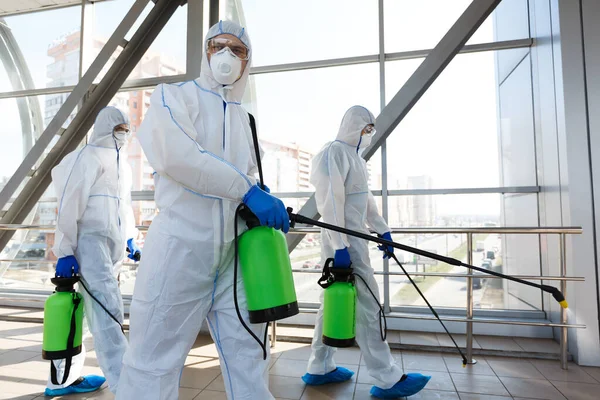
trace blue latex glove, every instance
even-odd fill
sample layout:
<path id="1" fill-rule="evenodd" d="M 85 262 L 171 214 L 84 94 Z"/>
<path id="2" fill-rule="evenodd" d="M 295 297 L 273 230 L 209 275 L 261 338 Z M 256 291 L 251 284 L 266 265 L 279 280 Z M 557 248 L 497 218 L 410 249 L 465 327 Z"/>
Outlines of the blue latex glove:
<path id="1" fill-rule="evenodd" d="M 79 273 L 79 266 L 76 258 L 72 255 L 61 258 L 57 260 L 55 276 L 58 277 L 64 277 L 68 278 L 74 275 Z"/>
<path id="2" fill-rule="evenodd" d="M 139 261 L 142 253 L 140 248 L 138 247 L 133 238 L 129 238 L 127 242 L 127 248 L 129 252 L 127 256 L 129 258 L 135 261 Z"/>
<path id="3" fill-rule="evenodd" d="M 286 234 L 289 230 L 289 216 L 282 201 L 259 188 L 256 184 L 244 195 L 243 202 L 256 216 L 259 220 L 261 225 L 271 227 L 276 229 L 280 229 Z"/>
<path id="4" fill-rule="evenodd" d="M 337 268 L 349 268 L 351 264 L 351 261 L 349 252 L 347 247 L 335 251 L 334 260 L 334 267 Z"/>
<path id="5" fill-rule="evenodd" d="M 385 246 L 380 244 L 379 246 L 378 244 L 378 249 L 385 253 L 384 254 L 383 258 L 385 259 L 390 258 L 387 253 L 394 253 L 394 247 L 390 246 Z M 389 241 L 393 241 L 392 237 L 390 232 L 387 232 L 382 235 L 380 235 L 381 238 Z"/>

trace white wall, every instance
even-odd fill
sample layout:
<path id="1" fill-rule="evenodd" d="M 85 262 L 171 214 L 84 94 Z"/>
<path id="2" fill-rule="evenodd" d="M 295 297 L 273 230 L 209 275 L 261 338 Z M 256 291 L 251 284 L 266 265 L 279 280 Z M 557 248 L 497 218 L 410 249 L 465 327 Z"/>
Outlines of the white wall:
<path id="1" fill-rule="evenodd" d="M 600 227 L 600 112 L 600 23 L 600 3 L 596 0 L 581 0 L 582 12 L 579 1 L 561 0 L 529 0 L 529 30 L 536 44 L 530 49 L 497 53 L 497 68 L 500 124 L 499 131 L 503 185 L 526 185 L 537 184 L 542 188 L 535 204 L 510 197 L 504 197 L 503 217 L 506 225 L 535 224 L 537 217 L 541 226 L 582 226 L 585 234 L 569 238 L 567 246 L 569 275 L 585 277 L 586 283 L 570 283 L 566 294 L 570 305 L 569 322 L 587 325 L 586 329 L 569 330 L 569 350 L 581 365 L 600 365 L 600 349 L 598 307 L 599 292 L 597 283 L 599 243 L 596 232 Z M 559 241 L 557 236 L 542 237 L 536 249 L 536 243 L 506 238 L 505 245 L 508 272 L 533 273 L 541 267 L 544 274 L 560 275 Z M 523 29 L 521 20 L 513 18 L 527 2 L 510 0 L 496 17 L 496 35 L 498 40 L 510 39 L 514 32 Z M 560 322 L 560 308 L 549 295 L 542 295 L 543 307 L 552 321 Z M 538 295 L 510 285 L 508 291 L 534 303 Z"/>
<path id="2" fill-rule="evenodd" d="M 540 147 L 541 156 L 545 161 L 541 174 L 549 185 L 545 201 L 545 222 L 558 222 L 558 214 L 562 214 L 562 223 L 567 226 L 582 226 L 585 234 L 570 238 L 567 245 L 569 274 L 585 277 L 586 283 L 569 283 L 567 294 L 570 305 L 569 322 L 587 325 L 586 329 L 570 330 L 569 350 L 581 365 L 600 365 L 600 343 L 598 313 L 598 289 L 597 280 L 598 268 L 596 231 L 600 227 L 594 212 L 600 198 L 597 194 L 594 205 L 594 193 L 600 186 L 600 159 L 598 143 L 600 125 L 594 119 L 591 99 L 599 105 L 600 87 L 597 82 L 586 81 L 586 76 L 598 75 L 598 63 L 592 65 L 590 57 L 597 58 L 600 51 L 600 44 L 597 39 L 600 32 L 597 23 L 600 12 L 600 4 L 595 0 L 581 0 L 585 10 L 582 27 L 582 16 L 578 1 L 547 0 L 533 0 L 537 16 L 549 14 L 551 23 L 549 27 L 538 20 L 536 35 L 539 37 L 537 74 L 540 106 L 539 137 L 550 142 Z M 555 112 L 552 112 L 552 105 L 544 99 L 542 93 L 549 96 L 551 89 L 555 90 Z M 550 262 L 549 267 L 557 272 L 556 257 L 548 250 L 545 256 Z M 556 320 L 558 314 L 556 305 L 550 301 L 551 317 Z M 556 170 L 551 160 L 558 160 L 558 189 L 556 185 Z M 556 120 L 556 128 L 552 129 L 552 117 Z M 562 213 L 556 210 L 559 205 Z M 595 147 L 592 138 L 596 141 Z"/>

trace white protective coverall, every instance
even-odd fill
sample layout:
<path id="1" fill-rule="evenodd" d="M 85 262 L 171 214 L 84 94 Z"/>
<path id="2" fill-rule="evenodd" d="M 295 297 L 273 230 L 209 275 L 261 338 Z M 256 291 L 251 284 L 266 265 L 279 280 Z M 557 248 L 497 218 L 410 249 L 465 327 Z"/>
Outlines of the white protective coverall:
<path id="1" fill-rule="evenodd" d="M 366 163 L 361 154 L 365 141 L 361 136 L 362 130 L 369 124 L 375 124 L 374 116 L 364 107 L 354 106 L 347 111 L 343 118 L 336 140 L 327 144 L 313 159 L 311 181 L 314 186 L 317 208 L 324 222 L 368 234 L 367 226 L 381 235 L 390 229 L 383 218 L 379 215 L 374 198 L 368 187 L 368 172 Z M 370 375 L 377 381 L 377 386 L 384 389 L 391 388 L 403 375 L 402 368 L 396 364 L 386 341 L 381 340 L 379 328 L 379 307 L 361 279 L 357 277 L 356 282 L 357 295 L 356 316 L 356 340 L 361 350 Z M 363 277 L 379 300 L 379 291 L 370 262 L 367 241 L 328 230 L 322 230 L 322 263 L 328 258 L 333 258 L 336 250 L 348 247 L 354 272 Z M 323 290 L 312 343 L 312 353 L 309 359 L 307 373 L 321 375 L 334 371 L 336 365 L 333 358 L 336 348 L 324 345 L 322 341 L 323 325 Z"/>
<path id="2" fill-rule="evenodd" d="M 273 400 L 268 388 L 269 357 L 264 361 L 262 349 L 243 328 L 236 314 L 233 297 L 234 247 L 234 214 L 244 195 L 255 183 L 256 162 L 248 114 L 240 104 L 248 80 L 250 59 L 239 80 L 226 87 L 214 80 L 205 51 L 199 79 L 179 84 L 160 84 L 151 96 L 151 105 L 137 134 L 145 154 L 155 171 L 155 200 L 160 211 L 153 221 L 145 242 L 144 255 L 139 268 L 130 311 L 130 347 L 125 356 L 117 400 L 177 399 L 180 371 L 205 319 L 208 323 L 210 332 L 219 352 L 221 369 L 228 399 Z M 234 34 L 250 49 L 249 37 L 242 27 L 232 22 L 223 21 L 210 28 L 205 42 L 222 33 Z M 263 339 L 265 324 L 253 325 L 249 323 L 246 301 L 240 274 L 238 286 L 238 298 L 242 316 L 257 336 Z M 239 232 L 243 232 L 246 226 L 240 221 Z"/>
<path id="3" fill-rule="evenodd" d="M 52 171 L 52 177 L 59 200 L 59 209 L 53 253 L 59 258 L 74 255 L 80 267 L 80 277 L 92 294 L 122 323 L 123 319 L 123 304 L 117 278 L 125 252 L 127 238 L 137 238 L 131 200 L 132 174 L 124 147 L 118 148 L 113 132 L 117 125 L 129 123 L 128 116 L 115 107 L 106 107 L 98 114 L 89 143 L 84 147 L 69 154 Z M 105 375 L 111 391 L 116 391 L 122 364 L 122 358 L 127 347 L 127 340 L 117 323 L 80 287 L 84 300 L 86 318 L 92 335 L 99 365 Z M 69 377 L 64 385 L 54 385 L 48 378 L 48 388 L 55 389 L 68 386 L 80 377 L 85 357 L 85 350 L 74 358 Z M 62 379 L 65 361 L 54 361 L 57 368 L 59 383 Z"/>

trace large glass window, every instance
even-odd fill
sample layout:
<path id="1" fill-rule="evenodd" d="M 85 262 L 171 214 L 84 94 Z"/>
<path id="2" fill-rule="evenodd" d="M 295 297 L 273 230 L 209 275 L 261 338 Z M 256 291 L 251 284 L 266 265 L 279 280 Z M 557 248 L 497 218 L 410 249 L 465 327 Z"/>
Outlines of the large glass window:
<path id="1" fill-rule="evenodd" d="M 499 114 L 500 120 L 499 129 L 501 150 L 502 184 L 506 186 L 533 185 L 537 184 L 536 167 L 534 123 L 533 116 L 533 95 L 532 90 L 530 57 L 526 56 L 500 85 L 498 94 L 499 100 Z"/>
<path id="2" fill-rule="evenodd" d="M 496 187 L 500 184 L 498 120 L 498 97 L 494 51 L 457 55 L 388 138 L 388 185 L 390 189 L 415 189 L 481 187 Z M 418 60 L 386 62 L 386 97 L 389 102 L 418 65 Z M 535 185 L 535 179 L 519 182 L 523 185 Z M 529 151 L 527 158 L 534 158 L 533 147 L 521 151 Z M 530 107 L 529 120 L 533 117 Z"/>
<path id="3" fill-rule="evenodd" d="M 31 77 L 33 86 L 29 87 L 17 87 L 14 83 L 15 76 L 7 75 L 8 70 L 6 64 L 0 70 L 0 91 L 6 91 L 75 85 L 78 81 L 80 38 L 81 7 L 77 6 L 47 11 L 0 18 L 0 22 L 4 27 L 2 36 L 6 46 L 11 48 L 12 60 L 7 62 L 19 64 L 18 74 L 23 76 L 23 70 L 27 70 Z M 22 77 L 27 80 L 26 74 Z"/>
<path id="4" fill-rule="evenodd" d="M 57 112 L 62 105 L 67 96 L 66 94 L 51 94 L 25 97 L 0 99 L 0 113 L 3 117 L 2 129 L 0 127 L 0 188 L 9 179 Z M 63 126 L 66 127 L 74 115 L 74 112 Z"/>
<path id="5" fill-rule="evenodd" d="M 438 226 L 462 227 L 537 226 L 537 194 L 477 194 L 473 195 L 406 196 L 392 196 L 389 200 L 390 226 L 426 227 L 433 223 Z M 540 275 L 539 236 L 533 235 L 472 234 L 473 251 L 472 256 L 473 265 L 497 272 L 513 275 Z M 541 297 L 539 290 L 503 280 L 489 278 L 476 272 L 474 280 L 474 308 L 489 309 L 541 310 Z M 463 308 L 466 304 L 466 278 L 460 277 L 415 276 L 415 281 L 433 306 Z M 396 234 L 393 239 L 400 243 L 463 261 L 468 262 L 467 236 L 463 234 Z M 465 274 L 469 271 L 463 267 L 457 267 L 399 250 L 397 256 L 408 272 Z M 426 305 L 405 276 L 390 276 L 390 297 L 392 305 Z M 402 272 L 395 264 L 390 262 L 390 271 Z"/>
<path id="6" fill-rule="evenodd" d="M 248 28 L 253 47 L 253 66 L 259 66 L 369 55 L 378 53 L 378 10 L 376 1 L 346 0 L 334 0 L 324 1 L 314 0 L 297 2 L 293 1 L 263 0 L 227 0 L 228 12 L 233 19 L 239 21 Z"/>
<path id="7" fill-rule="evenodd" d="M 387 140 L 387 164 L 382 169 L 380 149 L 368 163 L 371 190 L 380 190 L 387 175 L 389 225 L 393 227 L 486 226 L 535 226 L 537 222 L 537 194 L 407 195 L 392 191 L 536 185 L 531 75 L 528 48 L 457 55 Z M 377 116 L 381 111 L 379 63 L 363 64 L 299 70 L 251 75 L 243 104 L 257 119 L 259 135 L 265 153 L 263 163 L 266 184 L 297 212 L 314 190 L 310 182 L 312 158 L 326 143 L 336 139 L 343 113 L 352 105 L 364 105 Z M 230 0 L 221 2 L 221 18 L 237 20 L 248 29 L 253 45 L 253 67 L 375 55 L 379 52 L 378 1 L 322 1 Z M 77 84 L 79 66 L 81 6 L 4 18 L 24 55 L 36 88 Z M 385 0 L 385 53 L 434 48 L 472 0 L 435 0 L 407 1 Z M 48 94 L 24 98 L 0 100 L 0 114 L 5 117 L 0 159 L 0 188 L 23 160 L 25 152 L 56 114 L 68 94 Z M 20 231 L 2 253 L 0 280 L 15 287 L 50 289 L 48 279 L 52 272 L 53 233 L 42 231 Z M 536 275 L 540 273 L 539 238 L 535 236 L 473 235 L 473 264 L 508 273 Z M 134 70 L 129 79 L 170 76 L 186 72 L 187 7 L 180 7 Z M 128 148 L 134 191 L 154 191 L 153 172 L 136 137 L 148 107 L 152 88 L 119 92 L 110 103 L 129 114 L 133 136 Z M 123 0 L 87 5 L 83 56 L 83 69 L 87 69 L 134 2 Z M 467 44 L 529 38 L 528 5 L 523 0 L 503 0 Z M 475 278 L 475 308 L 526 310 L 541 310 L 541 296 L 533 289 L 479 276 Z M 315 281 L 322 268 L 320 233 L 306 235 L 290 255 L 293 268 L 306 271 L 294 273 L 298 298 L 302 303 L 318 303 L 321 290 Z M 458 277 L 414 277 L 434 306 L 463 308 L 466 303 L 466 279 Z M 467 261 L 466 235 L 398 234 L 393 237 L 399 242 Z M 385 61 L 385 98 L 387 104 L 424 60 Z M 391 305 L 418 306 L 425 305 L 403 275 L 389 276 Z M 25 223 L 53 225 L 57 216 L 57 196 L 50 187 Z M 403 252 L 397 252 L 409 272 L 434 272 L 463 273 L 467 271 Z M 132 202 L 137 225 L 149 225 L 158 212 L 154 201 Z M 382 297 L 384 281 L 381 252 L 370 242 L 368 251 Z M 132 294 L 138 265 L 125 263 L 120 279 L 122 293 Z M 0 69 L 0 91 L 18 90 L 6 67 Z M 125 37 L 129 40 L 154 5 L 151 1 Z M 121 51 L 120 47 L 98 77 L 103 77 Z M 379 211 L 383 213 L 381 196 L 375 196 Z M 30 26 L 40 27 L 42 35 L 32 33 Z M 392 261 L 390 271 L 401 272 Z M 209 15 L 205 6 L 205 25 Z"/>
<path id="8" fill-rule="evenodd" d="M 371 110 L 376 116 L 379 112 L 379 81 L 377 64 L 357 65 L 254 75 L 249 88 L 257 93 L 253 107 L 259 126 L 260 139 L 295 142 L 316 153 L 326 142 L 335 140 L 344 114 L 351 106 L 359 104 Z"/>
<path id="9" fill-rule="evenodd" d="M 153 77 L 177 75 L 185 73 L 186 67 L 187 25 L 187 5 L 178 9 L 157 37 L 141 60 L 127 79 L 137 79 Z M 88 46 L 84 50 L 84 69 L 86 70 L 105 44 L 133 4 L 134 0 L 113 1 L 101 2 L 94 4 L 94 21 Z M 135 23 L 134 23 L 126 36 L 126 40 L 130 40 L 144 19 L 150 12 L 154 5 L 153 1 L 149 3 Z M 120 52 L 120 47 L 113 55 L 110 61 L 103 69 L 96 81 L 100 80 L 108 70 Z"/>
<path id="10" fill-rule="evenodd" d="M 379 94 L 378 77 L 378 68 L 376 64 L 359 65 L 257 75 L 250 80 L 249 91 L 254 95 L 251 106 L 257 121 L 259 136 L 265 152 L 264 160 L 265 179 L 272 191 L 280 192 L 299 191 L 313 191 L 309 181 L 312 158 L 326 143 L 336 139 L 341 121 L 347 109 L 353 105 L 360 104 L 370 109 L 376 116 L 379 112 L 378 101 Z M 380 175 L 380 161 L 371 163 L 372 169 Z M 375 177 L 372 182 L 380 182 L 380 178 Z"/>
<path id="11" fill-rule="evenodd" d="M 417 1 L 399 0 L 385 0 L 384 8 L 385 49 L 386 53 L 428 49 L 434 48 L 470 4 L 473 0 L 421 0 Z M 485 43 L 497 40 L 507 40 L 529 38 L 528 9 L 526 1 L 518 0 L 503 0 L 469 40 L 467 44 Z"/>

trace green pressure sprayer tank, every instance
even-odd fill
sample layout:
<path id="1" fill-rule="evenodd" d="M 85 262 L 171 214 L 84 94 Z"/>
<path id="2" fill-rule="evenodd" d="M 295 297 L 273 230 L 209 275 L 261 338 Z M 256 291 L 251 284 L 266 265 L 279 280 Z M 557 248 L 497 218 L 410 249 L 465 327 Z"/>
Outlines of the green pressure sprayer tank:
<path id="1" fill-rule="evenodd" d="M 239 239 L 239 259 L 246 294 L 250 323 L 260 323 L 274 321 L 282 319 L 298 314 L 299 312 L 291 266 L 285 235 L 280 231 L 269 227 L 258 226 L 252 218 L 245 216 L 249 229 Z"/>
<path id="2" fill-rule="evenodd" d="M 74 284 L 79 280 L 78 276 L 70 278 L 52 278 L 51 282 L 56 285 L 55 291 L 46 301 L 44 307 L 44 318 L 43 335 L 42 358 L 48 360 L 66 359 L 66 366 L 62 383 L 57 380 L 54 363 L 51 363 L 51 377 L 54 384 L 64 384 L 69 374 L 72 357 L 82 352 L 83 300 L 81 294 L 74 290 Z"/>
<path id="3" fill-rule="evenodd" d="M 334 347 L 352 347 L 355 343 L 356 311 L 356 298 L 357 294 L 355 285 L 354 276 L 352 268 L 329 268 L 334 259 L 328 259 L 324 268 L 323 275 L 318 283 L 325 289 L 323 304 L 324 309 L 323 314 L 323 333 L 322 340 L 324 344 Z"/>
<path id="4" fill-rule="evenodd" d="M 46 300 L 44 307 L 44 324 L 42 354 L 43 358 L 49 360 L 60 359 L 74 356 L 81 352 L 82 336 L 83 308 L 83 300 L 81 294 L 74 291 L 74 285 L 78 280 L 78 278 L 52 278 L 51 282 L 57 286 L 54 293 Z"/>

